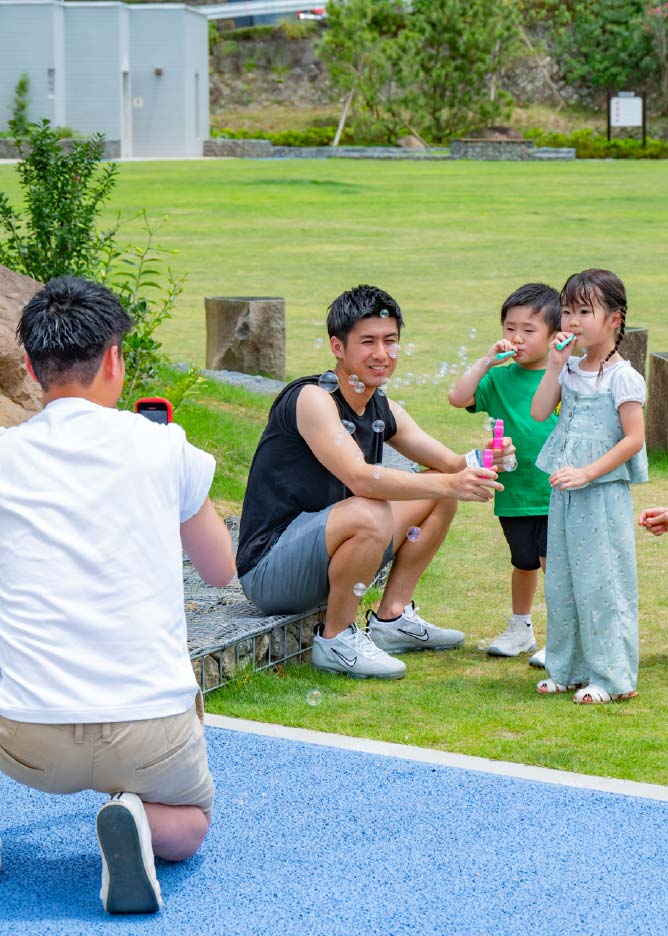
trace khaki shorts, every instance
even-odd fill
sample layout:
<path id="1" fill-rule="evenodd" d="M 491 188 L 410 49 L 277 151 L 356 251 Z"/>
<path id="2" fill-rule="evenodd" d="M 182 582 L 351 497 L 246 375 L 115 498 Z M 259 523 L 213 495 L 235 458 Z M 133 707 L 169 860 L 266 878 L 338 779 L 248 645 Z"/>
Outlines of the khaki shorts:
<path id="1" fill-rule="evenodd" d="M 202 725 L 193 706 L 187 711 L 177 715 L 155 719 L 105 724 L 38 724 L 14 721 L 0 716 L 0 771 L 22 784 L 49 793 L 72 793 L 88 789 L 110 794 L 123 791 L 135 793 L 144 801 L 175 805 L 195 805 L 210 817 L 214 799 L 214 787 L 208 764 Z"/>

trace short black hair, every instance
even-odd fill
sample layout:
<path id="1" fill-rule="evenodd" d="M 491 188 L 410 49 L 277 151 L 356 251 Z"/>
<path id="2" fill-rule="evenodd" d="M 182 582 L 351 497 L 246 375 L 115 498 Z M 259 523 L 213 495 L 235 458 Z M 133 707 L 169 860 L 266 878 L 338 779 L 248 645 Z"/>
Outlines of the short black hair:
<path id="1" fill-rule="evenodd" d="M 16 332 L 18 343 L 24 347 L 41 386 L 47 392 L 52 386 L 75 380 L 85 386 L 92 382 L 99 369 L 103 354 L 109 345 L 116 344 L 121 350 L 123 335 L 132 328 L 132 320 L 116 295 L 104 286 L 88 280 L 71 276 L 62 276 L 49 281 L 24 307 Z"/>
<path id="2" fill-rule="evenodd" d="M 518 288 L 506 299 L 502 306 L 500 320 L 503 325 L 510 308 L 518 306 L 528 307 L 532 308 L 532 314 L 540 315 L 548 327 L 549 334 L 557 332 L 561 326 L 561 315 L 562 311 L 560 293 L 555 289 L 542 283 L 529 283 Z"/>
<path id="3" fill-rule="evenodd" d="M 398 303 L 386 292 L 377 287 L 366 285 L 358 285 L 337 297 L 328 308 L 327 327 L 330 338 L 335 336 L 345 342 L 351 330 L 359 320 L 373 316 L 384 318 L 390 317 L 395 318 L 399 335 L 404 324 L 402 313 Z"/>

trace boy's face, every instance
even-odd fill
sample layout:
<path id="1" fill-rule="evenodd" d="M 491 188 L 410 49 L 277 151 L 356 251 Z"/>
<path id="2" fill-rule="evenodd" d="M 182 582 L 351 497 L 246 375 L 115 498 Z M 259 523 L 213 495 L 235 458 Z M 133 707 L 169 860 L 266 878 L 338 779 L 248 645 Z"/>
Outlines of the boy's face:
<path id="1" fill-rule="evenodd" d="M 549 352 L 549 342 L 552 336 L 545 321 L 541 315 L 528 306 L 512 306 L 508 311 L 503 326 L 503 337 L 511 341 L 517 349 L 517 353 L 513 359 L 521 366 L 527 369 L 539 369 L 545 367 Z"/>

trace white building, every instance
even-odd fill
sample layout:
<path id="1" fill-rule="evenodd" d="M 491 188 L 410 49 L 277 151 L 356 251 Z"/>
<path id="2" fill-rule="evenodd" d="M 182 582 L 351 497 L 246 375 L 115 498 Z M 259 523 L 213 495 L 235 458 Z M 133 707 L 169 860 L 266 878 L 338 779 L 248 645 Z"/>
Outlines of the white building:
<path id="1" fill-rule="evenodd" d="M 54 125 L 67 126 L 83 134 L 101 131 L 108 141 L 120 141 L 120 156 L 201 156 L 203 140 L 209 137 L 208 52 L 208 19 L 199 9 L 180 4 L 129 5 L 111 0 L 72 2 L 65 0 L 0 0 L 0 129 L 5 130 L 11 116 L 16 85 L 23 73 L 30 77 L 29 118 L 32 122 L 47 117 Z"/>

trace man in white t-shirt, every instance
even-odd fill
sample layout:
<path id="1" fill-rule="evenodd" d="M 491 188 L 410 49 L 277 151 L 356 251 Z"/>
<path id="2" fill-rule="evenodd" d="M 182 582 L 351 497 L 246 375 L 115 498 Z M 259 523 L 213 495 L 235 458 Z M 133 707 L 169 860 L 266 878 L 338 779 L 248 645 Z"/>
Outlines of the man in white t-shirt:
<path id="1" fill-rule="evenodd" d="M 109 913 L 154 912 L 162 905 L 153 856 L 180 861 L 197 851 L 209 828 L 214 794 L 201 724 L 195 710 L 197 687 L 187 651 L 182 579 L 182 548 L 208 583 L 225 586 L 235 572 L 231 537 L 207 497 L 215 468 L 213 457 L 190 445 L 178 425 L 159 425 L 137 415 L 116 410 L 125 374 L 121 340 L 133 323 L 118 300 L 108 289 L 81 279 L 63 277 L 50 282 L 25 306 L 16 335 L 26 351 L 26 367 L 43 388 L 44 410 L 25 423 L 0 434 L 0 771 L 28 786 L 56 794 L 92 789 L 113 794 L 98 812 L 97 829 L 102 857 L 102 903 Z"/>

